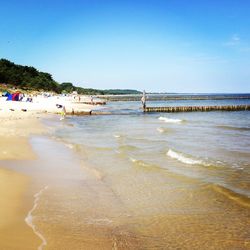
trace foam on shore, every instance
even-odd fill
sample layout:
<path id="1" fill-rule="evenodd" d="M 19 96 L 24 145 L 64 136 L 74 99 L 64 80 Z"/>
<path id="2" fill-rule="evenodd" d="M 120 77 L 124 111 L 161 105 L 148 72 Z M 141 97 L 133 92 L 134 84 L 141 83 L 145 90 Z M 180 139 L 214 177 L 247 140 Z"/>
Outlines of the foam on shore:
<path id="1" fill-rule="evenodd" d="M 46 247 L 47 243 L 47 242 L 45 238 L 38 230 L 33 222 L 33 217 L 32 213 L 36 210 L 40 197 L 44 191 L 49 187 L 47 186 L 46 186 L 39 191 L 39 192 L 34 195 L 34 204 L 32 208 L 28 213 L 28 214 L 25 219 L 26 224 L 31 227 L 33 231 L 42 241 L 41 245 L 38 248 L 38 250 L 42 250 L 45 245 Z"/>
<path id="2" fill-rule="evenodd" d="M 164 117 L 159 117 L 158 119 L 161 121 L 163 121 L 167 123 L 180 123 L 184 121 L 180 119 L 176 119 Z"/>
<path id="3" fill-rule="evenodd" d="M 133 159 L 135 158 L 130 157 L 129 160 L 133 163 L 140 166 L 145 167 L 149 167 L 150 165 L 141 160 Z"/>

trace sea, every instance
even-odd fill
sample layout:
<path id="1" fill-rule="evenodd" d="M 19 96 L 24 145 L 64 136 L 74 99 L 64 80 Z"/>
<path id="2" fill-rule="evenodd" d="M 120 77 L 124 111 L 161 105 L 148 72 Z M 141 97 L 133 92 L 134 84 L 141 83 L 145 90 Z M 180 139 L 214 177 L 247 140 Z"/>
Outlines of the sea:
<path id="1" fill-rule="evenodd" d="M 34 227 L 42 236 L 40 249 L 216 249 L 250 249 L 250 111 L 224 111 L 169 113 L 144 113 L 141 108 L 141 103 L 137 101 L 109 102 L 102 110 L 104 115 L 78 116 L 69 116 L 61 122 L 57 116 L 43 121 L 50 130 L 49 135 L 31 138 L 31 144 L 39 156 L 34 173 L 37 182 L 41 183 L 38 195 L 40 196 L 36 210 L 32 210 Z M 248 98 L 234 98 L 218 100 L 173 100 L 149 101 L 146 106 L 250 105 L 250 94 Z"/>
<path id="2" fill-rule="evenodd" d="M 207 112 L 161 113 L 143 113 L 140 102 L 114 102 L 108 104 L 104 111 L 110 111 L 112 115 L 103 115 L 76 117 L 68 117 L 61 126 L 55 132 L 56 137 L 72 147 L 83 151 L 86 162 L 102 175 L 111 176 L 113 171 L 120 172 L 135 168 L 143 168 L 140 170 L 163 170 L 200 181 L 205 184 L 211 184 L 250 198 L 250 111 L 229 112 L 225 111 Z M 223 100 L 197 100 L 159 101 L 149 102 L 147 106 L 199 106 L 234 105 L 250 105 L 250 95 L 249 99 Z"/>

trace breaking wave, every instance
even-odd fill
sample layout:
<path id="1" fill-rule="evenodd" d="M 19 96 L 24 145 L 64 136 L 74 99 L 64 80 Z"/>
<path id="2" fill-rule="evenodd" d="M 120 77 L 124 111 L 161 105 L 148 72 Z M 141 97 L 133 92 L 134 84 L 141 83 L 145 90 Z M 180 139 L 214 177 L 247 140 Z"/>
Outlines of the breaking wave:
<path id="1" fill-rule="evenodd" d="M 247 194 L 245 190 L 238 189 L 231 187 L 226 186 L 222 186 L 218 184 L 212 184 L 210 185 L 216 192 L 220 193 L 225 196 L 229 199 L 232 200 L 237 203 L 241 205 L 246 207 L 250 207 L 250 200 L 249 191 Z"/>
<path id="2" fill-rule="evenodd" d="M 122 136 L 118 134 L 114 134 L 113 137 L 116 138 L 121 138 Z"/>
<path id="3" fill-rule="evenodd" d="M 180 119 L 176 119 L 164 117 L 159 117 L 158 119 L 161 121 L 163 121 L 167 123 L 180 123 L 184 121 Z"/>
<path id="4" fill-rule="evenodd" d="M 157 128 L 157 131 L 162 134 L 167 133 L 173 132 L 172 131 L 172 130 L 168 128 L 164 128 L 161 127 Z"/>
<path id="5" fill-rule="evenodd" d="M 74 147 L 74 145 L 70 143 L 65 143 L 65 146 L 68 148 L 73 149 Z"/>
<path id="6" fill-rule="evenodd" d="M 168 156 L 181 162 L 189 165 L 199 165 L 210 166 L 210 164 L 208 164 L 205 162 L 201 160 L 195 159 L 194 159 L 191 157 L 185 155 L 181 153 L 175 151 L 171 149 L 169 149 L 167 153 L 167 157 Z"/>
<path id="7" fill-rule="evenodd" d="M 135 158 L 130 157 L 130 159 L 129 157 L 130 161 L 137 165 L 144 167 L 149 167 L 150 165 L 141 160 L 133 159 Z"/>

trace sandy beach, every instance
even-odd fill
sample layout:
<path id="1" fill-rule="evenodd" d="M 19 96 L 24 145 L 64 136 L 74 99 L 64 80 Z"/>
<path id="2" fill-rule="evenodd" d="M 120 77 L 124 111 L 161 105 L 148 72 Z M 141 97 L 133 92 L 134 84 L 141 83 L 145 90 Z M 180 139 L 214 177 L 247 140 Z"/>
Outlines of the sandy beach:
<path id="1" fill-rule="evenodd" d="M 0 197 L 1 202 L 0 213 L 0 235 L 1 233 L 0 248 L 3 249 L 36 249 L 39 244 L 39 240 L 33 232 L 31 228 L 27 226 L 24 219 L 33 202 L 27 194 L 29 189 L 30 179 L 26 176 L 17 173 L 13 171 L 7 170 L 0 168 Z"/>
<path id="2" fill-rule="evenodd" d="M 1 1 L 0 80 L 0 250 L 250 250 L 250 36 L 249 32 L 250 16 L 250 1 L 100 1 L 24 1 Z"/>
<path id="3" fill-rule="evenodd" d="M 0 233 L 1 237 L 0 244 L 0 249 L 36 249 L 39 244 L 39 239 L 34 233 L 30 227 L 28 227 L 24 220 L 27 215 L 27 211 L 32 207 L 33 199 L 30 195 L 31 192 L 30 187 L 31 179 L 27 176 L 5 168 L 5 166 L 0 163 L 0 198 L 1 202 L 0 211 Z M 34 159 L 35 155 L 32 150 L 31 146 L 28 141 L 31 134 L 43 133 L 44 129 L 40 122 L 38 120 L 40 116 L 34 113 L 14 112 L 16 113 L 0 112 L 0 119 L 1 123 L 0 132 L 0 160 L 15 160 Z"/>

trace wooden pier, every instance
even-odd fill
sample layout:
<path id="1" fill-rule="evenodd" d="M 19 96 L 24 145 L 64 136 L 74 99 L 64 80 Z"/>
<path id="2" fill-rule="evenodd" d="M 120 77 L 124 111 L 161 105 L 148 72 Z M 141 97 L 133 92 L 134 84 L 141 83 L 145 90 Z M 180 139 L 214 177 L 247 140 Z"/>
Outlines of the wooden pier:
<path id="1" fill-rule="evenodd" d="M 229 105 L 225 106 L 185 106 L 167 107 L 146 107 L 144 110 L 144 112 L 166 112 L 170 113 L 177 112 L 198 112 L 217 111 L 239 111 L 250 110 L 250 105 Z"/>

